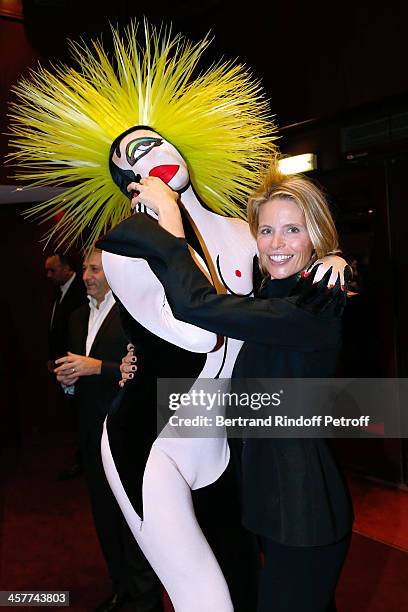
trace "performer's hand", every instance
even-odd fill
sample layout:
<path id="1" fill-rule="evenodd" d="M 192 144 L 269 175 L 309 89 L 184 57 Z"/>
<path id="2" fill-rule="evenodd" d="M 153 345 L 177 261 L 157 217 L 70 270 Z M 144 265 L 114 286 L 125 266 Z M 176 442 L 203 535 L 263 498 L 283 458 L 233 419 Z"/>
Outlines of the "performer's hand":
<path id="1" fill-rule="evenodd" d="M 349 277 L 351 273 L 350 267 L 343 258 L 335 255 L 329 255 L 317 260 L 309 267 L 307 272 L 310 272 L 317 265 L 319 266 L 313 282 L 315 283 L 319 282 L 327 271 L 332 267 L 332 271 L 327 286 L 332 288 L 340 275 L 340 284 L 343 289 L 345 282 L 345 272 L 347 268 L 346 277 Z"/>
<path id="2" fill-rule="evenodd" d="M 88 356 L 73 354 L 75 353 L 68 352 L 67 356 L 60 358 L 54 362 L 59 365 L 54 370 L 58 381 L 67 384 L 65 380 L 74 378 L 78 379 L 79 377 L 93 375 L 100 375 L 101 371 L 102 361 Z M 72 381 L 68 384 L 74 384 Z"/>
<path id="3" fill-rule="evenodd" d="M 142 179 L 137 183 L 132 181 L 127 188 L 128 192 L 135 191 L 139 192 L 134 195 L 131 202 L 131 208 L 134 209 L 137 204 L 143 204 L 159 215 L 161 210 L 164 210 L 171 206 L 177 205 L 178 196 L 177 192 L 174 191 L 158 177 L 147 177 Z"/>
<path id="4" fill-rule="evenodd" d="M 137 370 L 137 366 L 136 364 L 137 358 L 134 354 L 134 345 L 130 343 L 126 346 L 128 351 L 125 357 L 122 358 L 122 362 L 120 366 L 120 369 L 122 377 L 119 382 L 119 386 L 123 387 L 127 381 L 133 379 L 134 374 Z"/>
<path id="5" fill-rule="evenodd" d="M 140 203 L 144 205 L 158 215 L 158 221 L 160 225 L 170 233 L 177 237 L 184 238 L 184 230 L 180 210 L 178 204 L 178 193 L 174 191 L 158 177 L 149 177 L 141 179 L 139 183 L 133 182 L 128 185 L 127 190 L 130 191 L 138 190 L 140 192 L 132 198 L 132 208 Z"/>

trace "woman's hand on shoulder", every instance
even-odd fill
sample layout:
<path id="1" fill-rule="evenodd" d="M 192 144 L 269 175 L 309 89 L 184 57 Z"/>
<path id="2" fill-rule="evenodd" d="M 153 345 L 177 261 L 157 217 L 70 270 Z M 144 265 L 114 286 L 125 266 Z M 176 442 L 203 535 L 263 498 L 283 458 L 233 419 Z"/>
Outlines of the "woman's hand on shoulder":
<path id="1" fill-rule="evenodd" d="M 304 275 L 305 276 L 309 275 L 317 267 L 313 281 L 314 284 L 319 283 L 329 270 L 332 270 L 328 277 L 327 284 L 327 288 L 334 288 L 334 287 L 339 279 L 341 289 L 344 290 L 345 285 L 351 276 L 352 275 L 350 266 L 347 263 L 345 259 L 336 255 L 328 255 L 313 262 Z"/>
<path id="2" fill-rule="evenodd" d="M 345 307 L 347 295 L 347 282 L 351 276 L 351 271 L 345 260 L 336 256 L 330 256 L 317 261 L 303 274 L 292 294 L 296 296 L 296 304 L 311 313 L 337 317 L 341 315 Z"/>

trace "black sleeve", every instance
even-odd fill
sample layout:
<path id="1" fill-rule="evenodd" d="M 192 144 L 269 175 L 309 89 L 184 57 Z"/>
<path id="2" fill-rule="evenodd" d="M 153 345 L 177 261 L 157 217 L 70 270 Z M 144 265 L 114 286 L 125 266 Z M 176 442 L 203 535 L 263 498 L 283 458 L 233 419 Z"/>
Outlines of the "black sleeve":
<path id="1" fill-rule="evenodd" d="M 120 367 L 121 363 L 119 362 L 109 361 L 105 360 L 101 360 L 102 362 L 101 367 L 101 371 L 100 375 L 104 380 L 113 384 L 117 383 L 121 380 L 121 376 Z"/>
<path id="2" fill-rule="evenodd" d="M 161 281 L 166 291 L 166 295 L 175 317 L 221 335 L 248 341 L 285 346 L 303 350 L 329 349 L 338 344 L 339 325 L 336 317 L 324 315 L 324 311 L 318 314 L 307 308 L 307 299 L 304 307 L 297 306 L 302 299 L 302 293 L 282 299 L 275 298 L 263 299 L 249 298 L 217 294 L 214 288 L 195 264 L 189 252 L 187 242 L 170 234 L 146 215 L 136 214 L 119 224 L 97 243 L 98 248 L 121 255 L 146 259 L 152 270 Z"/>

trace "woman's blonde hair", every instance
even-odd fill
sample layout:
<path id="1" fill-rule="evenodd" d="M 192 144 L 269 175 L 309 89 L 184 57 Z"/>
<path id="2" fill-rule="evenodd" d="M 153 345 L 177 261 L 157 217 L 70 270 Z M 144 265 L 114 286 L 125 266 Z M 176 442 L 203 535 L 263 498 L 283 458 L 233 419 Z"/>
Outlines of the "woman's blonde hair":
<path id="1" fill-rule="evenodd" d="M 337 232 L 329 206 L 325 196 L 321 189 L 314 184 L 311 180 L 302 175 L 285 175 L 280 172 L 278 166 L 278 160 L 274 159 L 264 177 L 260 186 L 250 197 L 247 208 L 247 217 L 252 236 L 257 237 L 259 220 L 259 212 L 262 205 L 276 198 L 294 201 L 304 214 L 306 225 L 314 250 L 312 259 L 319 259 L 327 255 L 335 254 L 340 252 Z M 261 265 L 261 270 L 265 272 Z"/>

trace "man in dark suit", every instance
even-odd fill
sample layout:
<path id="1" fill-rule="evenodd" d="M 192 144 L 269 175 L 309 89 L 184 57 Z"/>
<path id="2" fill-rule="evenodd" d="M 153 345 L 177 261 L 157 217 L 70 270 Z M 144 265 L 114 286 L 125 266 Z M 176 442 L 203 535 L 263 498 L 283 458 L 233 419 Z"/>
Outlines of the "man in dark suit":
<path id="1" fill-rule="evenodd" d="M 69 350 L 66 356 L 56 360 L 57 367 L 55 371 L 58 380 L 68 392 L 73 392 L 77 409 L 81 450 L 97 534 L 107 563 L 113 586 L 113 595 L 95 610 L 99 612 L 107 612 L 124 608 L 138 612 L 162 612 L 160 584 L 141 551 L 129 529 L 107 482 L 103 469 L 100 447 L 103 425 L 108 410 L 118 390 L 121 357 L 126 353 L 127 339 L 121 327 L 119 311 L 104 275 L 100 250 L 94 249 L 84 262 L 83 277 L 90 303 L 82 306 L 71 314 L 69 325 Z"/>
<path id="2" fill-rule="evenodd" d="M 55 285 L 55 297 L 50 316 L 49 327 L 49 359 L 53 360 L 66 354 L 67 350 L 68 332 L 68 321 L 72 312 L 80 306 L 87 303 L 86 290 L 81 278 L 74 270 L 71 260 L 68 256 L 56 253 L 46 258 L 45 265 L 46 276 Z"/>
<path id="3" fill-rule="evenodd" d="M 49 360 L 47 365 L 50 372 L 54 370 L 54 360 L 67 354 L 68 346 L 68 323 L 71 313 L 80 306 L 87 303 L 86 289 L 81 276 L 76 274 L 72 260 L 69 256 L 58 253 L 48 256 L 45 262 L 45 270 L 47 278 L 52 282 L 55 288 L 55 294 L 53 304 L 50 313 L 48 329 Z M 71 397 L 67 395 L 63 397 L 58 387 L 57 394 L 54 399 L 57 409 L 64 410 L 70 423 L 70 429 L 75 430 L 75 411 L 72 405 Z M 74 458 L 70 466 L 64 469 L 58 476 L 62 481 L 82 475 L 82 461 L 78 447 L 74 454 Z M 77 438 L 77 431 L 73 437 Z M 74 444 L 78 445 L 77 439 Z"/>

